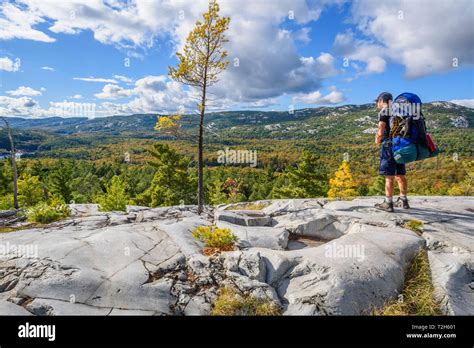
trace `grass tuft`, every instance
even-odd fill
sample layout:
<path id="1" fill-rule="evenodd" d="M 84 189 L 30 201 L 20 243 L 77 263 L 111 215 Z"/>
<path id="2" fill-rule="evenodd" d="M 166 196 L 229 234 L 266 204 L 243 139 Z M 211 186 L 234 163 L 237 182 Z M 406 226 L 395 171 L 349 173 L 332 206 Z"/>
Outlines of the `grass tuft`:
<path id="1" fill-rule="evenodd" d="M 404 223 L 403 226 L 405 228 L 411 230 L 421 236 L 421 235 L 423 232 L 423 222 L 415 219 L 413 219 Z"/>
<path id="2" fill-rule="evenodd" d="M 270 300 L 265 300 L 259 299 L 253 296 L 246 296 L 242 295 L 236 290 L 229 287 L 224 287 L 219 290 L 219 294 L 214 302 L 212 312 L 211 310 L 211 315 L 218 316 L 276 316 L 281 314 L 281 310 L 279 306 Z"/>
<path id="3" fill-rule="evenodd" d="M 270 205 L 270 202 L 248 202 L 250 203 L 246 203 L 233 206 L 232 205 L 229 207 L 225 209 L 227 210 L 261 210 Z"/>
<path id="4" fill-rule="evenodd" d="M 442 313 L 437 302 L 434 298 L 434 290 L 432 282 L 428 258 L 425 250 L 421 250 L 413 260 L 407 272 L 404 287 L 398 299 L 387 303 L 382 308 L 373 311 L 372 315 L 393 316 L 411 316 L 409 315 L 426 316 L 441 315 Z"/>

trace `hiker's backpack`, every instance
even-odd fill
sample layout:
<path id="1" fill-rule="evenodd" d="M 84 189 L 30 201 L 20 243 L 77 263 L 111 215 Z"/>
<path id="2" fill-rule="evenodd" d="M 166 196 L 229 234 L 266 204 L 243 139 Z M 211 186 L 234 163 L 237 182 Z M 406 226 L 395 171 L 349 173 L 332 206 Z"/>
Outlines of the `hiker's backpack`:
<path id="1" fill-rule="evenodd" d="M 431 137 L 427 132 L 424 117 L 421 109 L 422 103 L 420 98 L 416 94 L 405 92 L 396 97 L 392 104 L 392 111 L 390 136 L 392 139 L 392 149 L 395 161 L 401 164 L 417 161 L 436 156 L 439 151 Z"/>

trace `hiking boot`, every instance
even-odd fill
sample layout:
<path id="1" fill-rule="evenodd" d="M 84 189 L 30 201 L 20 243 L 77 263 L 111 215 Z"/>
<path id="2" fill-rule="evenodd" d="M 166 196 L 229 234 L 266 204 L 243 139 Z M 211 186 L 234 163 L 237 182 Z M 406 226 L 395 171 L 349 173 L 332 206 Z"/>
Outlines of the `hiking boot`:
<path id="1" fill-rule="evenodd" d="M 375 204 L 375 208 L 381 210 L 389 212 L 394 212 L 394 209 L 393 202 L 389 202 L 385 200 L 385 201 L 381 203 Z"/>
<path id="2" fill-rule="evenodd" d="M 403 209 L 410 209 L 409 202 L 408 204 L 408 199 L 402 199 L 400 196 L 395 203 L 395 206 L 398 207 L 403 207 Z"/>

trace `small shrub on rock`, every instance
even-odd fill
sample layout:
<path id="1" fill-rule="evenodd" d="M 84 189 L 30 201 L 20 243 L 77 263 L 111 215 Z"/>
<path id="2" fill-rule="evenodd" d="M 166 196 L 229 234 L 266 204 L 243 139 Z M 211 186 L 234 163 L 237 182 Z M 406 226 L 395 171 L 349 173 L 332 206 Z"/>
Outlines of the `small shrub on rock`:
<path id="1" fill-rule="evenodd" d="M 47 202 L 43 202 L 39 203 L 31 208 L 27 210 L 28 221 L 33 222 L 44 224 L 50 223 L 56 221 L 66 218 L 70 215 L 70 208 L 59 198 L 53 195 Z"/>
<path id="2" fill-rule="evenodd" d="M 229 287 L 225 287 L 220 290 L 218 296 L 214 302 L 211 315 L 218 316 L 275 316 L 281 314 L 281 310 L 278 305 L 270 300 L 259 299 L 253 296 L 240 294 L 239 292 Z"/>
<path id="3" fill-rule="evenodd" d="M 128 196 L 127 196 L 124 182 L 117 176 L 113 176 L 110 184 L 106 186 L 106 193 L 97 197 L 96 200 L 99 205 L 99 211 L 125 211 L 129 200 Z"/>
<path id="4" fill-rule="evenodd" d="M 216 226 L 201 226 L 194 229 L 192 233 L 194 237 L 205 243 L 204 253 L 208 255 L 213 254 L 217 252 L 224 251 L 230 251 L 234 250 L 234 245 L 238 238 L 227 228 L 220 228 Z"/>

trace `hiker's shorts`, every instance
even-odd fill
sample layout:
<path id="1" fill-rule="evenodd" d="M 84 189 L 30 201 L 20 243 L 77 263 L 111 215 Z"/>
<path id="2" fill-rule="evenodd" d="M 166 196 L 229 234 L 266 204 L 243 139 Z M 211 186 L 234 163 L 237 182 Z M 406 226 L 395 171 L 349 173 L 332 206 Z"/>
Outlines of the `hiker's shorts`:
<path id="1" fill-rule="evenodd" d="M 384 142 L 381 147 L 380 160 L 379 174 L 383 176 L 387 176 L 404 175 L 406 174 L 406 169 L 405 164 L 397 164 L 393 156 L 392 148 L 390 142 Z"/>

